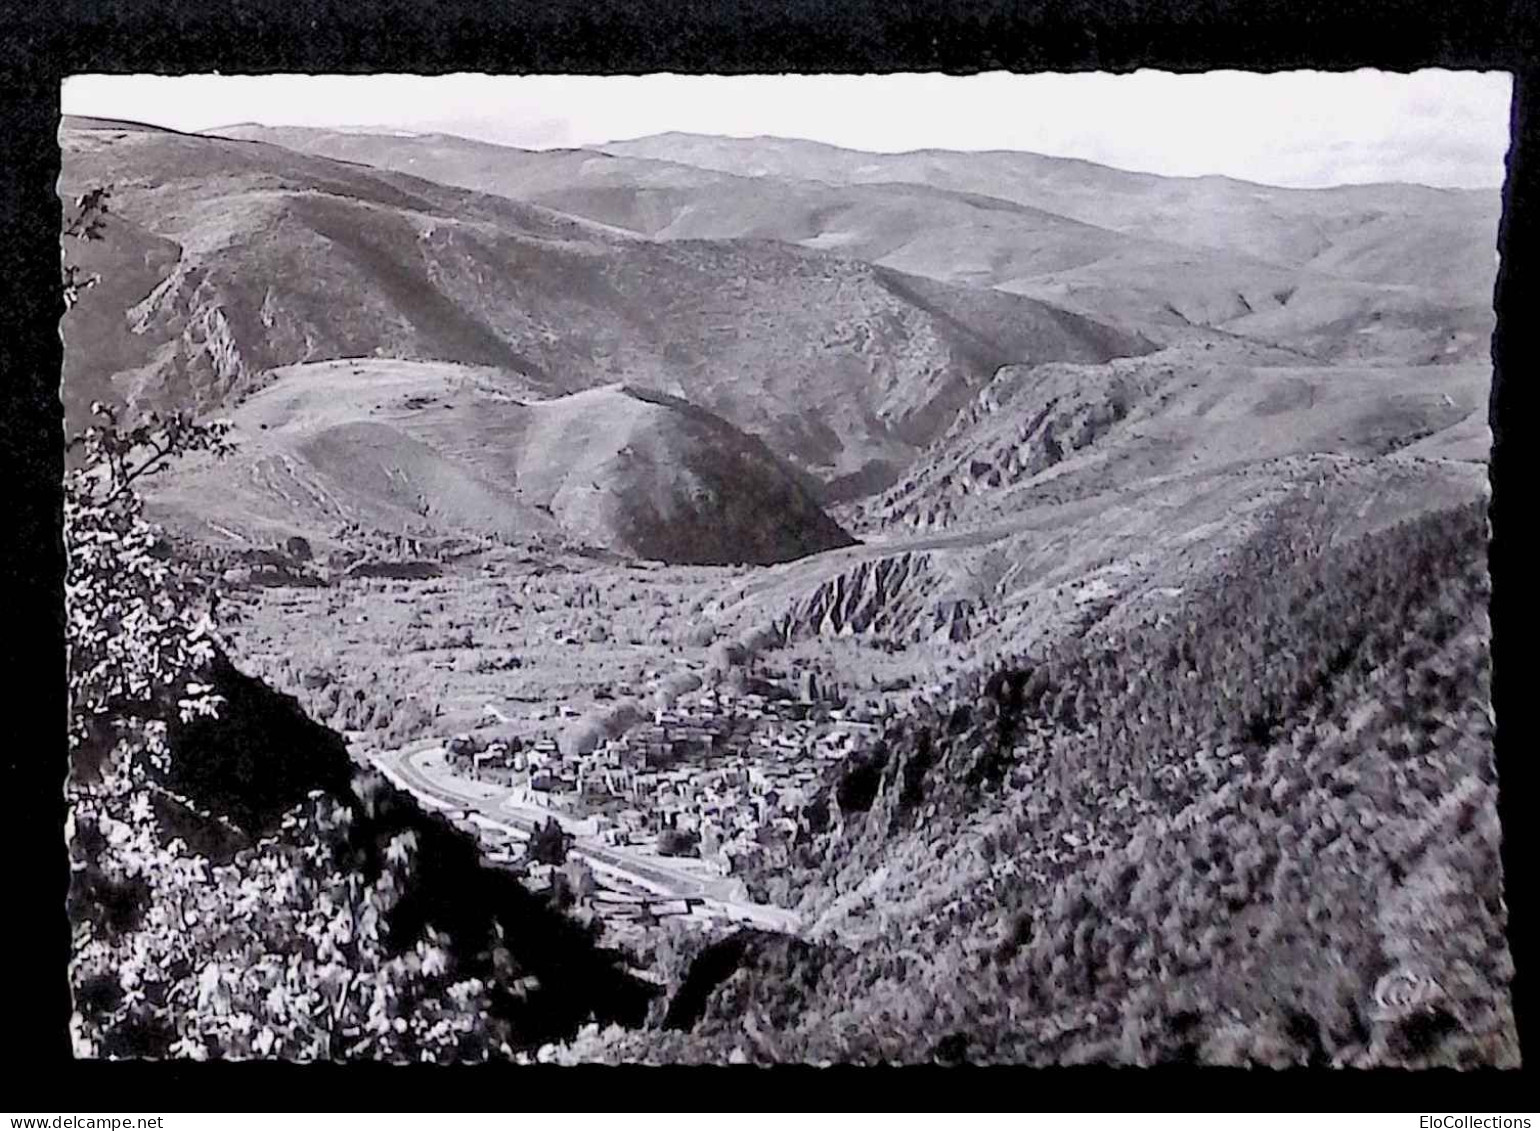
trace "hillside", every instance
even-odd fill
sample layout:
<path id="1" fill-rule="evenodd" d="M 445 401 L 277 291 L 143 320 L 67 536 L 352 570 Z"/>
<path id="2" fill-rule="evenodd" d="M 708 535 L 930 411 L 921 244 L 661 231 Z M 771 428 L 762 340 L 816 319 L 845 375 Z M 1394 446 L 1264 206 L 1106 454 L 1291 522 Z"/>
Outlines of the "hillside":
<path id="1" fill-rule="evenodd" d="M 1064 498 L 1023 493 L 1015 504 L 983 518 L 929 530 L 860 531 L 863 543 L 757 573 L 730 584 L 716 600 L 713 615 L 722 626 L 773 625 L 779 638 L 818 656 L 831 649 L 855 670 L 875 665 L 920 686 L 940 672 L 971 669 L 994 658 L 1064 636 L 1158 617 L 1227 562 L 1281 502 L 1310 482 L 1322 482 L 1353 505 L 1343 512 L 1344 531 L 1366 531 L 1481 497 L 1487 480 L 1481 464 L 1392 457 L 1374 460 L 1318 454 L 1284 456 L 1184 475 L 1173 475 Z M 876 665 L 873 649 L 900 649 Z"/>
<path id="2" fill-rule="evenodd" d="M 1171 477 L 1210 473 L 1251 461 L 1306 454 L 1330 454 L 1367 459 L 1400 451 L 1485 461 L 1491 437 L 1483 431 L 1490 380 L 1489 363 L 1436 366 L 1299 366 L 1290 357 L 1249 347 L 1199 351 L 1176 347 L 1145 357 L 1095 365 L 1003 366 L 891 490 L 863 505 L 862 524 L 876 529 L 898 525 L 924 531 L 1000 520 L 1036 502 L 1067 501 Z"/>
<path id="3" fill-rule="evenodd" d="M 1481 503 L 1436 512 L 1366 535 L 1343 537 L 1351 500 L 1319 480 L 1274 511 L 1221 574 L 1185 599 L 1175 616 L 1015 655 L 890 723 L 881 738 L 830 778 L 788 863 L 792 896 L 816 925 L 795 943 L 740 934 L 730 949 L 704 950 L 674 989 L 669 1033 L 589 1032 L 569 1049 L 572 1059 L 1085 1063 L 1459 1067 L 1517 1063 L 1499 862 L 1491 731 Z"/>
<path id="4" fill-rule="evenodd" d="M 191 460 L 158 479 L 150 496 L 151 512 L 174 529 L 216 544 L 260 545 L 298 535 L 323 546 L 340 526 L 512 539 L 557 532 L 571 542 L 664 561 L 685 563 L 776 562 L 848 544 L 852 541 L 821 509 L 797 477 L 762 444 L 711 414 L 673 398 L 626 386 L 609 386 L 545 400 L 533 398 L 507 374 L 452 365 L 362 359 L 292 366 L 271 372 L 272 384 L 249 397 L 231 416 L 238 453 L 226 460 Z"/>
<path id="5" fill-rule="evenodd" d="M 668 136 L 586 150 L 526 151 L 442 135 L 416 137 L 296 128 L 236 127 L 219 132 L 416 175 L 550 207 L 660 239 L 768 238 L 839 253 L 925 277 L 1024 294 L 1135 328 L 1167 342 L 1191 337 L 1195 328 L 1220 328 L 1292 349 L 1317 361 L 1373 357 L 1406 364 L 1484 357 L 1490 329 L 1497 205 L 1495 194 L 1459 194 L 1408 186 L 1288 191 L 1215 178 L 1181 179 L 1135 174 L 1065 159 L 998 153 L 860 154 L 809 143 Z"/>
<path id="6" fill-rule="evenodd" d="M 410 137 L 303 128 L 250 126 L 217 130 L 217 136 L 268 142 L 306 153 L 351 161 L 538 204 L 659 239 L 773 239 L 838 253 L 944 281 L 986 286 L 1037 279 L 1120 256 L 1167 263 L 1193 250 L 1125 234 L 996 197 L 950 191 L 916 183 L 833 184 L 789 172 L 774 176 L 745 176 L 669 161 L 626 156 L 594 149 L 527 151 L 444 135 Z M 1285 286 L 1291 274 L 1267 263 L 1218 254 L 1207 258 L 1225 269 L 1166 279 L 1156 323 L 1173 321 L 1163 302 L 1175 297 L 1186 311 L 1234 308 L 1236 281 L 1214 276 L 1239 276 L 1254 298 Z"/>
<path id="7" fill-rule="evenodd" d="M 769 138 L 738 139 L 671 134 L 605 144 L 606 152 L 755 177 L 797 176 L 844 186 L 901 183 L 999 199 L 1139 239 L 1085 265 L 1019 275 L 994 284 L 1094 314 L 1118 311 L 1130 318 L 1130 291 L 1150 300 L 1166 292 L 1182 318 L 1304 351 L 1319 360 L 1382 355 L 1405 364 L 1485 358 L 1496 272 L 1495 239 L 1501 204 L 1497 191 L 1448 190 L 1400 184 L 1288 189 L 1217 177 L 1176 178 L 1123 171 L 1080 160 L 1016 152 L 871 154 L 804 141 Z M 1158 244 L 1184 247 L 1185 258 L 1159 252 Z M 1207 274 L 1211 283 L 1195 294 L 1187 289 Z M 1278 271 L 1287 269 L 1294 277 L 1280 283 Z"/>
<path id="8" fill-rule="evenodd" d="M 721 597 L 717 615 L 736 624 L 772 623 L 793 640 L 832 641 L 846 634 L 900 642 L 919 654 L 960 666 L 1083 626 L 1145 615 L 1223 562 L 1277 503 L 1310 477 L 1328 475 L 1332 490 L 1359 502 L 1346 527 L 1366 529 L 1478 498 L 1486 483 L 1488 366 L 1475 364 L 1419 367 L 1300 367 L 1289 354 L 1234 340 L 1212 350 L 1185 346 L 1096 366 L 1055 364 L 1001 368 L 889 490 L 836 511 L 863 544 L 746 577 Z"/>
<path id="9" fill-rule="evenodd" d="M 260 142 L 299 152 L 412 175 L 439 183 L 515 199 L 537 202 L 652 236 L 669 223 L 700 189 L 721 189 L 736 183 L 765 197 L 765 182 L 673 162 L 612 156 L 592 149 L 527 150 L 443 134 L 405 134 L 317 128 L 244 124 L 201 131 L 203 136 Z M 596 214 L 587 208 L 566 208 L 542 199 L 549 194 L 567 194 L 578 200 L 588 192 L 593 210 L 612 210 L 609 215 Z"/>
<path id="10" fill-rule="evenodd" d="M 129 235 L 97 246 L 94 268 L 117 280 L 114 293 L 89 293 L 66 327 L 73 404 L 100 398 L 212 408 L 237 403 L 280 366 L 345 357 L 378 356 L 490 366 L 518 373 L 550 395 L 622 382 L 668 391 L 723 416 L 831 488 L 835 496 L 879 489 L 946 423 L 957 406 L 1001 364 L 1026 360 L 1098 361 L 1151 348 L 1138 336 L 1035 300 L 932 284 L 831 254 L 755 240 L 657 242 L 527 204 L 258 143 L 114 128 L 79 128 L 64 123 L 62 194 L 110 183 L 116 227 Z M 137 292 L 125 320 L 122 300 Z"/>

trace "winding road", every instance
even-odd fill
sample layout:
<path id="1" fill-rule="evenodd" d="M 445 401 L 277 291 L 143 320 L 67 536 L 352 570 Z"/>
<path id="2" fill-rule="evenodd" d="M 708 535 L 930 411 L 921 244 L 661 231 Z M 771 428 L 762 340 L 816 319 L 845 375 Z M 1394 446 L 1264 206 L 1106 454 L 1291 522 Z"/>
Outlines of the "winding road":
<path id="1" fill-rule="evenodd" d="M 736 896 L 739 885 L 725 879 L 710 879 L 648 860 L 587 838 L 577 837 L 568 851 L 583 860 L 595 871 L 670 898 L 700 900 L 707 912 L 781 932 L 794 932 L 800 924 L 795 911 L 748 902 Z M 444 754 L 437 744 L 369 754 L 370 761 L 398 787 L 408 790 L 433 808 L 449 807 L 471 811 L 478 824 L 523 836 L 531 834 L 550 814 L 531 808 L 513 808 L 499 804 L 497 799 L 459 791 L 429 777 L 413 761 L 423 754 Z"/>

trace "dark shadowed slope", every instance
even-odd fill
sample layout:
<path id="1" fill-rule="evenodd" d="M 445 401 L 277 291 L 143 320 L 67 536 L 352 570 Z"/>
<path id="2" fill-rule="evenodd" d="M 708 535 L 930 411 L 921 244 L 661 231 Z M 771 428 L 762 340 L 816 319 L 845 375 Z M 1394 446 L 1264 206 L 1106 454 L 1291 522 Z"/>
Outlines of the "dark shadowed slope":
<path id="1" fill-rule="evenodd" d="M 364 355 L 488 365 L 522 375 L 551 394 L 625 381 L 660 388 L 708 408 L 766 441 L 773 451 L 845 493 L 881 488 L 998 365 L 1025 360 L 1101 360 L 1150 348 L 1141 337 L 1024 297 L 973 294 L 904 278 L 850 259 L 770 241 L 651 241 L 539 207 L 247 141 L 65 125 L 63 193 L 112 183 L 118 221 L 99 250 L 102 274 L 134 275 L 140 295 L 123 315 L 124 294 L 83 305 L 67 330 L 76 403 L 107 393 L 123 399 L 214 407 L 238 402 L 278 365 Z M 153 246 L 153 265 L 135 242 L 113 239 L 120 229 Z M 111 339 L 112 352 L 76 344 Z"/>
<path id="2" fill-rule="evenodd" d="M 455 534 L 516 536 L 558 531 L 574 541 L 664 561 L 693 563 L 778 562 L 852 543 L 792 472 L 760 442 L 705 411 L 661 394 L 614 385 L 545 400 L 515 398 L 507 375 L 449 364 L 363 360 L 301 365 L 275 372 L 276 383 L 253 396 L 232 415 L 239 452 L 225 461 L 191 461 L 157 480 L 150 509 L 172 527 L 216 544 L 262 543 L 296 534 L 321 543 L 343 524 Z"/>

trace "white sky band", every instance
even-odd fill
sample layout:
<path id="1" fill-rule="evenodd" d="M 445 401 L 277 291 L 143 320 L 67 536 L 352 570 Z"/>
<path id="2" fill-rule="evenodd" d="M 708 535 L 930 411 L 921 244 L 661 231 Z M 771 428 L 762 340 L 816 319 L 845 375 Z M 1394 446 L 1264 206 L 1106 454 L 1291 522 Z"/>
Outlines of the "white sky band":
<path id="1" fill-rule="evenodd" d="M 1508 143 L 1511 78 L 1507 73 L 1428 70 L 1407 74 L 1362 70 L 1353 72 L 1060 74 L 684 76 L 292 75 L 230 76 L 83 75 L 64 81 L 63 112 L 129 119 L 190 131 L 242 122 L 443 132 L 529 148 L 575 147 L 669 131 L 741 136 L 775 135 L 875 151 L 1008 149 L 1081 158 L 1126 169 L 1182 176 L 1220 174 L 1268 184 L 1308 187 L 1390 181 L 1470 188 L 1500 187 Z"/>

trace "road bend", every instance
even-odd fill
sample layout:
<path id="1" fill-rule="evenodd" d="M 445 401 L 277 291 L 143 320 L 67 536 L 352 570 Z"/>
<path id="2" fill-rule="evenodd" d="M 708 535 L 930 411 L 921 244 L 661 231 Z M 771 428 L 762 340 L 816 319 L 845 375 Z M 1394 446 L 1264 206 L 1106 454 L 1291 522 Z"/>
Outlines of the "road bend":
<path id="1" fill-rule="evenodd" d="M 800 924 L 796 913 L 789 910 L 732 898 L 727 881 L 716 881 L 667 867 L 582 836 L 575 839 L 569 851 L 589 864 L 597 872 L 672 899 L 695 899 L 728 918 L 783 932 L 794 932 Z M 396 785 L 416 795 L 432 808 L 464 809 L 476 815 L 478 824 L 528 836 L 551 814 L 528 808 L 510 810 L 491 799 L 460 792 L 428 777 L 412 761 L 421 754 L 444 754 L 441 746 L 431 745 L 370 754 L 370 760 Z"/>

